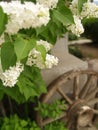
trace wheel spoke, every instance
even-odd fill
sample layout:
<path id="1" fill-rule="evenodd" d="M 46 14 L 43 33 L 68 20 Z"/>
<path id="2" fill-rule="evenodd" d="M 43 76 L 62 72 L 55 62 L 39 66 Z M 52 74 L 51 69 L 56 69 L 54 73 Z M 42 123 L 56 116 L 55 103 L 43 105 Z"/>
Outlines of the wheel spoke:
<path id="1" fill-rule="evenodd" d="M 94 114 L 98 114 L 98 110 L 94 109 L 92 109 L 94 113 Z"/>
<path id="2" fill-rule="evenodd" d="M 66 110 L 58 117 L 54 119 L 55 118 L 42 118 L 38 113 L 37 123 L 38 121 L 39 127 L 40 125 L 42 129 L 45 125 L 60 119 L 67 121 L 67 126 L 69 125 L 73 127 L 69 127 L 70 129 L 70 130 L 74 129 L 76 130 L 78 128 L 73 128 L 79 124 L 79 126 L 84 126 L 85 122 L 87 126 L 90 122 L 94 116 L 94 114 L 98 114 L 98 73 L 94 71 L 90 70 L 81 70 L 77 71 L 72 71 L 63 74 L 54 80 L 47 88 L 48 92 L 42 96 L 41 95 L 40 101 L 44 103 L 49 103 L 53 98 L 53 102 L 56 98 L 59 99 L 63 99 L 65 100 Z M 85 79 L 82 86 L 80 86 L 81 82 L 81 76 L 84 76 L 82 80 L 82 82 L 85 77 Z M 73 83 L 73 85 L 68 88 L 63 88 L 70 84 L 69 82 Z M 88 119 L 88 123 L 87 121 Z M 69 123 L 71 124 L 68 124 Z"/>
<path id="3" fill-rule="evenodd" d="M 72 104 L 72 100 L 65 94 L 61 88 L 58 88 L 57 90 L 61 96 L 63 96 L 66 101 L 70 104 Z"/>
<path id="4" fill-rule="evenodd" d="M 98 103 L 98 98 L 95 98 L 93 99 L 89 101 L 88 100 L 88 105 L 92 106 L 93 105 L 97 103 Z"/>
<path id="5" fill-rule="evenodd" d="M 76 101 L 78 99 L 79 93 L 79 76 L 77 76 L 74 78 L 74 82 L 73 93 Z"/>
<path id="6" fill-rule="evenodd" d="M 88 93 L 84 99 L 88 101 L 95 97 L 95 96 L 98 91 L 98 87 L 96 87 L 96 88 L 92 90 L 92 91 Z"/>
<path id="7" fill-rule="evenodd" d="M 45 125 L 55 121 L 62 118 L 66 116 L 68 114 L 65 112 L 63 113 L 58 117 L 54 119 L 55 118 L 48 118 L 44 120 L 43 121 L 42 126 L 46 126 Z"/>
<path id="8" fill-rule="evenodd" d="M 79 97 L 83 99 L 87 94 L 88 91 L 92 80 L 94 78 L 93 75 L 89 75 L 91 76 L 88 76 L 88 78 L 84 86 L 79 95 Z"/>

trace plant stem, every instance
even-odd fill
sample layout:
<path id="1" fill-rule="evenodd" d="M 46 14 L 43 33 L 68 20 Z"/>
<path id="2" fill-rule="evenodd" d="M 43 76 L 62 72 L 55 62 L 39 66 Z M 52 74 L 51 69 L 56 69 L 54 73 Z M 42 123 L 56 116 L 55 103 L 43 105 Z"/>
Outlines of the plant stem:
<path id="1" fill-rule="evenodd" d="M 12 115 L 13 111 L 13 108 L 12 103 L 10 98 L 8 97 L 9 104 L 10 108 L 10 112 Z"/>
<path id="2" fill-rule="evenodd" d="M 24 109 L 25 111 L 25 118 L 28 118 L 28 113 L 29 115 L 28 110 L 28 103 L 25 103 Z"/>
<path id="3" fill-rule="evenodd" d="M 4 116 L 6 116 L 6 112 L 2 101 L 0 101 L 0 106 L 2 114 L 2 116 L 6 117 Z"/>

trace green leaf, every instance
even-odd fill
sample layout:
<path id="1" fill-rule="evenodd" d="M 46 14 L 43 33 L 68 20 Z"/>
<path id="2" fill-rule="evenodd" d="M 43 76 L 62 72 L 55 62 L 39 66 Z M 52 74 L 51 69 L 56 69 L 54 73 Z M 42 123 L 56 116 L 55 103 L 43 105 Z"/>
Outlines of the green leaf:
<path id="1" fill-rule="evenodd" d="M 29 52 L 33 47 L 34 46 L 32 42 L 34 41 L 32 40 L 33 41 L 26 40 L 21 37 L 18 37 L 15 42 L 14 45 L 15 51 L 17 58 L 18 62 L 19 61 L 27 57 Z M 35 45 L 35 40 L 34 43 Z"/>
<path id="2" fill-rule="evenodd" d="M 37 45 L 36 48 L 41 54 L 44 61 L 45 61 L 46 55 L 46 50 L 44 46 L 42 45 Z"/>
<path id="3" fill-rule="evenodd" d="M 18 83 L 17 84 L 21 93 L 25 96 L 26 100 L 27 100 L 31 97 L 40 96 L 40 94 L 43 94 L 41 93 L 46 92 L 45 85 L 41 77 L 40 71 L 36 68 L 34 67 L 33 69 L 27 66 L 25 66 L 24 70 L 20 77 L 19 76 Z"/>
<path id="4" fill-rule="evenodd" d="M 43 26 L 36 28 L 36 34 L 38 35 L 42 33 L 42 32 L 46 30 L 46 26 Z"/>
<path id="5" fill-rule="evenodd" d="M 87 2 L 89 0 L 78 0 L 78 8 L 79 14 L 82 10 L 83 4 Z"/>
<path id="6" fill-rule="evenodd" d="M 36 83 L 37 88 L 36 86 L 36 90 L 39 94 L 39 95 L 43 93 L 46 93 L 47 91 L 45 83 L 43 80 L 40 69 L 36 67 L 32 67 L 31 70 L 31 71 L 34 76 L 32 79 L 34 83 L 35 85 Z"/>
<path id="7" fill-rule="evenodd" d="M 35 86 L 32 82 L 29 81 L 31 80 L 26 79 L 28 78 L 23 77 L 20 79 L 19 80 L 17 84 L 21 93 L 25 96 L 26 100 L 27 100 L 31 97 L 38 96 L 38 93 L 34 90 Z"/>
<path id="8" fill-rule="evenodd" d="M 44 130 L 68 130 L 66 127 L 64 122 L 60 121 L 56 121 L 54 122 L 53 122 L 49 124 L 45 125 Z"/>
<path id="9" fill-rule="evenodd" d="M 57 19 L 59 21 L 65 26 L 67 26 L 74 23 L 73 15 L 69 8 L 67 6 L 66 7 L 64 2 L 60 2 L 62 3 L 59 3 L 59 5 L 57 9 L 53 11 L 53 17 Z"/>
<path id="10" fill-rule="evenodd" d="M 5 25 L 7 24 L 7 16 L 3 11 L 2 7 L 0 7 L 0 36 L 2 34 L 5 29 Z"/>
<path id="11" fill-rule="evenodd" d="M 1 62 L 3 70 L 5 70 L 9 68 L 11 66 L 15 65 L 16 61 L 16 56 L 14 50 L 14 48 L 11 42 L 7 42 L 3 44 L 2 43 L 1 52 Z"/>
<path id="12" fill-rule="evenodd" d="M 20 93 L 18 86 L 15 86 L 11 88 L 3 86 L 1 80 L 0 81 L 0 92 L 3 94 L 5 94 L 13 99 L 17 102 L 20 103 L 24 103 L 26 101 L 24 96 Z"/>
<path id="13" fill-rule="evenodd" d="M 26 127 L 28 124 L 28 122 L 24 120 L 21 120 L 20 123 L 22 127 Z"/>
<path id="14" fill-rule="evenodd" d="M 38 29 L 36 29 L 36 32 L 38 36 L 40 39 L 44 39 L 49 42 L 51 43 L 55 43 L 56 41 L 56 37 L 55 39 L 56 36 L 57 37 L 56 33 L 55 33 L 55 38 L 53 35 L 52 35 L 50 31 L 50 27 L 49 23 L 46 27 L 42 27 Z M 52 31 L 53 31 L 53 30 L 52 29 Z M 51 38 L 50 39 L 50 37 L 51 37 Z"/>

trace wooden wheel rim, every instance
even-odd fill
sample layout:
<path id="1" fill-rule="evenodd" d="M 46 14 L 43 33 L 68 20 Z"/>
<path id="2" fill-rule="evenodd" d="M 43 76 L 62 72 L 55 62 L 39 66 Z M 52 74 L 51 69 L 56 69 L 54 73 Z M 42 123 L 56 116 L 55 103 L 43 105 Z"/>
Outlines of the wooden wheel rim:
<path id="1" fill-rule="evenodd" d="M 48 90 L 47 94 L 43 94 L 41 97 L 41 102 L 46 103 L 48 102 L 50 98 L 56 91 L 61 95 L 62 95 L 63 98 L 66 99 L 66 100 L 69 105 L 68 109 L 69 111 L 70 105 L 71 107 L 73 103 L 78 100 L 86 100 L 86 105 L 91 108 L 90 113 L 91 111 L 91 120 L 93 116 L 93 114 L 98 114 L 98 110 L 93 107 L 91 107 L 98 103 L 98 97 L 97 99 L 96 95 L 98 92 L 98 86 L 95 86 L 94 89 L 93 89 L 89 92 L 88 93 L 90 82 L 91 84 L 92 80 L 95 80 L 96 81 L 96 85 L 98 85 L 98 72 L 96 72 L 92 70 L 80 70 L 76 71 L 70 71 L 66 73 L 63 74 L 56 79 L 48 86 Z M 74 78 L 73 92 L 74 96 L 74 100 L 70 99 L 66 94 L 66 93 L 64 94 L 61 88 L 62 84 L 66 84 L 67 81 L 73 80 Z M 86 75 L 88 76 L 87 80 L 85 84 L 81 90 L 82 91 L 77 90 L 79 89 L 79 76 L 81 76 L 82 75 Z M 44 122 L 42 118 L 40 117 L 38 113 L 37 114 L 37 121 L 38 123 L 41 127 L 45 125 L 46 124 L 50 123 L 50 122 L 54 120 Z M 65 113 L 60 117 L 61 119 L 61 117 L 66 115 L 66 113 Z M 94 97 L 92 100 L 91 97 L 92 97 L 94 96 Z"/>

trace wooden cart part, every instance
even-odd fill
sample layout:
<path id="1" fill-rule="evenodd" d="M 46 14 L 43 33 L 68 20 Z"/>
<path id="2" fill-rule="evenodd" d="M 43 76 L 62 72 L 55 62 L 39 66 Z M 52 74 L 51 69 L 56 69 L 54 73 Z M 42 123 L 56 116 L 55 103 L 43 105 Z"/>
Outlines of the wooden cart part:
<path id="1" fill-rule="evenodd" d="M 47 94 L 43 94 L 41 97 L 40 101 L 43 103 L 48 103 L 51 98 L 55 93 L 56 91 L 66 102 L 67 109 L 60 117 L 53 119 L 48 118 L 46 119 L 42 119 L 42 116 L 41 118 L 38 112 L 37 114 L 37 122 L 41 128 L 42 127 L 45 125 L 54 121 L 62 118 L 62 117 L 66 118 L 67 122 L 67 124 L 68 130 L 78 130 L 79 127 L 83 127 L 83 128 L 91 125 L 92 123 L 93 125 L 94 117 L 97 113 L 98 114 L 98 77 L 98 72 L 91 70 L 80 70 L 76 71 L 70 71 L 66 73 L 63 74 L 56 79 L 48 86 L 48 90 Z M 72 89 L 74 89 L 66 92 L 67 88 L 67 82 L 71 82 L 73 79 Z M 80 82 L 81 78 L 80 77 L 82 76 L 86 76 L 86 81 L 82 83 L 82 89 L 80 86 Z"/>

